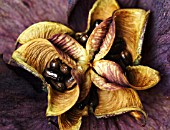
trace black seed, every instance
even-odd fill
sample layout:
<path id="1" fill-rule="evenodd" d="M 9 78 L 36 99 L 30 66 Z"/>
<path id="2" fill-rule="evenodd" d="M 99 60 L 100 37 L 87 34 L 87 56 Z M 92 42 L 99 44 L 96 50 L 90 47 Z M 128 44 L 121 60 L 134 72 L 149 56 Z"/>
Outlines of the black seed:
<path id="1" fill-rule="evenodd" d="M 70 76 L 66 78 L 65 83 L 66 87 L 68 88 L 72 87 L 73 84 L 75 80 L 74 79 L 71 75 L 71 78 Z"/>
<path id="2" fill-rule="evenodd" d="M 92 113 L 96 110 L 95 109 L 99 103 L 98 95 L 97 90 L 97 88 L 93 86 L 92 87 L 90 91 L 90 96 L 89 103 L 88 103 L 90 107 L 90 108 L 89 112 Z"/>
<path id="3" fill-rule="evenodd" d="M 122 60 L 126 67 L 127 66 L 132 64 L 132 58 L 131 53 L 127 50 L 125 50 L 121 52 L 121 58 Z"/>
<path id="4" fill-rule="evenodd" d="M 103 20 L 96 20 L 93 25 L 94 28 L 98 26 L 102 21 Z"/>
<path id="5" fill-rule="evenodd" d="M 87 33 L 89 36 L 95 28 L 103 21 L 101 20 L 96 20 L 91 26 L 88 32 Z"/>
<path id="6" fill-rule="evenodd" d="M 63 81 L 63 77 L 59 71 L 57 71 L 55 72 L 51 70 L 48 68 L 44 70 L 43 75 L 45 78 L 50 79 L 57 81 Z"/>
<path id="7" fill-rule="evenodd" d="M 88 39 L 88 35 L 86 34 L 84 34 L 80 36 L 79 42 L 84 45 L 86 43 Z"/>
<path id="8" fill-rule="evenodd" d="M 111 55 L 108 55 L 106 58 L 106 59 L 117 62 L 121 59 L 121 55 L 119 54 L 115 54 Z"/>
<path id="9" fill-rule="evenodd" d="M 125 41 L 121 38 L 116 38 L 113 44 L 113 45 L 110 50 L 110 54 L 114 55 L 115 54 L 119 54 L 124 50 L 126 49 L 126 45 Z"/>
<path id="10" fill-rule="evenodd" d="M 89 36 L 85 33 L 78 33 L 75 35 L 75 39 L 83 46 L 85 46 L 85 44 L 87 41 Z"/>
<path id="11" fill-rule="evenodd" d="M 67 89 L 65 85 L 64 84 L 64 83 L 53 81 L 55 80 L 50 80 L 50 85 L 51 83 L 52 88 L 58 91 L 63 92 Z"/>
<path id="12" fill-rule="evenodd" d="M 60 66 L 60 70 L 63 74 L 68 75 L 70 73 L 70 69 L 66 64 L 62 63 Z"/>
<path id="13" fill-rule="evenodd" d="M 50 69 L 54 70 L 58 70 L 60 65 L 60 63 L 59 59 L 55 59 L 51 61 L 50 64 Z"/>
<path id="14" fill-rule="evenodd" d="M 86 104 L 80 103 L 79 104 L 78 102 L 77 107 L 79 110 L 83 110 L 85 108 Z"/>

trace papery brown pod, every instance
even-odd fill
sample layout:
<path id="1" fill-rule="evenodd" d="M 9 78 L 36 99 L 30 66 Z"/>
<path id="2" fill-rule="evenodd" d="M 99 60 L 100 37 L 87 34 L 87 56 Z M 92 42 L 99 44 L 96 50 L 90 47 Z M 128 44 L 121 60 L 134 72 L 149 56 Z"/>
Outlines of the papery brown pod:
<path id="1" fill-rule="evenodd" d="M 48 40 L 39 38 L 40 39 L 34 39 L 18 48 L 13 54 L 12 57 L 17 63 L 22 64 L 27 67 L 24 67 L 30 69 L 30 66 L 32 67 L 31 69 L 36 69 L 39 73 L 43 74 L 42 73 L 47 66 L 49 66 L 51 60 L 59 58 L 60 59 L 61 59 L 67 63 L 67 65 L 71 67 L 72 68 L 76 65 L 75 61 L 71 59 L 68 55 L 62 52 L 58 49 L 53 46 Z"/>
<path id="2" fill-rule="evenodd" d="M 17 39 L 17 42 L 21 43 L 19 44 L 24 44 L 31 40 L 39 38 L 42 38 L 47 39 L 51 37 L 56 34 L 61 33 L 66 33 L 70 34 L 70 35 L 74 33 L 73 30 L 72 30 L 66 26 L 62 24 L 55 22 L 49 22 L 45 21 L 47 22 L 42 22 L 36 23 L 30 26 L 25 30 L 21 33 Z"/>
<path id="3" fill-rule="evenodd" d="M 58 117 L 58 122 L 60 130 L 78 130 L 80 129 L 82 116 L 84 110 L 81 110 L 77 109 L 74 105 L 74 107 L 70 109 L 70 110 L 63 114 L 59 116 Z"/>
<path id="4" fill-rule="evenodd" d="M 140 63 L 141 55 L 142 46 L 143 42 L 144 34 L 148 18 L 150 11 L 145 12 L 147 11 L 140 9 L 118 9 L 113 13 L 113 17 L 115 17 L 116 29 L 116 35 L 124 39 L 126 43 L 127 49 L 131 54 L 132 56 L 133 63 L 138 65 Z"/>
<path id="5" fill-rule="evenodd" d="M 94 71 L 92 69 L 91 72 L 91 78 L 93 83 L 98 87 L 103 90 L 114 91 L 119 89 L 123 89 L 124 87 L 128 87 L 129 85 L 129 83 L 123 72 L 123 71 L 119 65 L 114 62 L 107 60 L 99 60 L 101 61 L 97 61 L 93 63 L 93 67 Z"/>
<path id="6" fill-rule="evenodd" d="M 98 20 L 104 20 L 112 16 L 112 14 L 115 10 L 119 9 L 119 6 L 116 0 L 97 0 L 93 5 L 93 6 L 89 12 L 88 18 L 87 27 L 85 32 L 87 33 L 89 30 L 91 25 L 92 26 L 93 26 L 95 21 Z"/>
<path id="7" fill-rule="evenodd" d="M 88 71 L 88 70 L 84 72 L 85 71 L 80 71 L 78 67 L 76 68 L 78 69 L 72 69 L 72 74 L 74 77 L 77 83 L 80 87 L 80 91 L 81 89 L 79 97 L 78 102 L 79 103 L 85 99 L 88 95 L 89 94 L 92 82 L 91 79 L 90 71 Z"/>
<path id="8" fill-rule="evenodd" d="M 86 46 L 87 54 L 89 55 L 89 59 L 92 60 L 96 61 L 102 59 L 109 51 L 113 43 L 115 36 L 115 23 L 113 18 L 111 17 L 109 17 L 109 18 L 100 23 L 93 31 L 90 36 L 87 42 Z"/>
<path id="9" fill-rule="evenodd" d="M 63 53 L 65 53 L 71 57 L 73 59 L 79 63 L 77 64 L 84 64 L 84 65 L 88 63 L 89 59 L 87 55 L 87 53 L 85 49 L 84 49 L 82 45 L 81 45 L 74 39 L 70 36 L 66 34 L 57 34 L 55 35 L 49 39 L 54 45 L 55 47 L 60 49 Z"/>
<path id="10" fill-rule="evenodd" d="M 131 84 L 131 87 L 137 90 L 143 90 L 148 89 L 156 85 L 160 80 L 160 76 L 159 72 L 151 68 L 146 66 L 139 65 L 137 66 L 131 66 L 127 67 L 127 75 L 128 79 Z"/>
<path id="11" fill-rule="evenodd" d="M 79 86 L 78 85 L 74 86 L 71 90 L 68 90 L 63 93 L 57 91 L 52 89 L 50 85 L 48 88 L 48 107 L 46 111 L 46 116 L 57 116 L 62 114 L 69 110 L 70 108 L 74 106 L 74 105 L 78 99 L 80 91 Z"/>
<path id="12" fill-rule="evenodd" d="M 48 40 L 39 38 L 40 39 L 35 39 L 28 42 L 21 46 L 15 51 L 14 52 L 12 56 L 13 59 L 17 64 L 31 73 L 36 76 L 43 80 L 44 84 L 46 84 L 47 87 L 48 85 L 48 106 L 46 114 L 48 116 L 57 116 L 62 114 L 74 106 L 78 99 L 80 91 L 79 86 L 74 83 L 76 82 L 69 84 L 71 85 L 66 87 L 70 88 L 70 89 L 63 92 L 62 93 L 51 88 L 50 84 L 48 84 L 42 75 L 45 69 L 50 67 L 51 60 L 52 61 L 59 59 L 71 68 L 75 68 L 76 67 L 76 63 L 72 58 L 70 54 L 73 54 L 73 58 L 77 50 L 72 49 L 74 50 L 65 51 L 65 53 L 62 49 L 66 46 L 67 48 L 67 44 L 63 44 L 57 47 L 50 43 Z M 77 45 L 78 47 L 75 49 L 82 49 Z"/>
<path id="13" fill-rule="evenodd" d="M 59 58 L 58 57 L 58 55 L 55 49 L 51 44 L 50 42 L 44 39 L 35 39 L 37 40 L 33 40 L 25 44 L 20 47 L 13 53 L 12 58 L 18 65 L 20 67 L 24 69 L 32 74 L 36 77 L 42 80 L 44 88 L 45 87 L 47 87 L 47 84 L 43 76 L 42 75 L 43 72 L 46 67 L 47 66 L 48 66 L 51 60 Z"/>
<path id="14" fill-rule="evenodd" d="M 20 47 L 15 51 L 14 52 L 12 56 L 13 59 L 18 65 L 26 70 L 41 80 L 42 80 L 43 83 L 42 88 L 46 88 L 47 87 L 47 83 L 45 78 L 43 77 L 43 73 L 46 68 L 50 67 L 51 60 L 52 61 L 58 59 L 62 60 L 64 63 L 64 60 L 66 64 L 72 68 L 77 65 L 76 64 L 75 61 L 69 57 L 69 56 L 58 49 L 51 44 L 48 40 L 39 38 L 40 39 L 35 39 L 30 41 L 26 43 Z M 70 84 L 71 86 L 72 88 L 72 84 Z M 67 87 L 69 87 L 68 85 Z"/>
<path id="15" fill-rule="evenodd" d="M 125 88 L 114 91 L 110 91 L 102 90 L 98 89 L 99 101 L 99 105 L 97 106 L 94 114 L 99 118 L 104 117 L 114 116 L 117 115 L 132 111 L 137 111 L 141 112 L 144 116 L 146 119 L 146 114 L 143 110 L 143 107 L 139 97 L 137 93 L 133 89 L 129 88 Z"/>

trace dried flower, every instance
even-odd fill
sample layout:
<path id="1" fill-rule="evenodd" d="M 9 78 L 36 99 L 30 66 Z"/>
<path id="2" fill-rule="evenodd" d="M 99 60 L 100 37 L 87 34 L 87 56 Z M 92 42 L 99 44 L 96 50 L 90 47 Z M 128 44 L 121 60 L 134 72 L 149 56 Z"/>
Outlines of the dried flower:
<path id="1" fill-rule="evenodd" d="M 97 0 L 93 6 L 89 13 L 87 31 L 76 33 L 69 28 L 59 23 L 45 22 L 38 23 L 31 26 L 22 33 L 20 35 L 17 40 L 17 43 L 24 44 L 13 53 L 12 58 L 18 65 L 30 72 L 41 80 L 43 85 L 43 89 L 48 88 L 48 107 L 46 113 L 46 117 L 58 116 L 59 129 L 80 129 L 81 121 L 83 115 L 88 115 L 88 111 L 99 117 L 105 117 L 117 115 L 127 112 L 131 112 L 131 115 L 134 116 L 137 121 L 139 121 L 146 117 L 146 113 L 144 112 L 142 104 L 138 95 L 135 90 L 144 90 L 152 87 L 158 83 L 160 79 L 159 72 L 146 66 L 138 65 L 140 64 L 142 44 L 149 11 L 147 12 L 141 9 L 119 9 L 119 6 L 115 0 Z M 65 64 L 66 68 L 70 67 L 72 72 L 64 73 L 62 74 L 73 77 L 75 81 L 67 86 L 67 89 L 62 92 L 56 90 L 51 86 L 63 82 L 57 79 L 59 72 L 52 74 L 55 78 L 51 79 L 49 83 L 45 77 L 51 78 L 43 75 L 46 69 L 50 69 L 50 65 L 52 61 L 56 60 L 56 59 Z M 124 40 L 125 44 L 125 51 L 120 53 L 116 54 L 118 61 L 114 61 L 115 54 L 111 52 L 114 48 L 115 38 L 120 38 Z M 73 38 L 79 39 L 83 38 L 83 42 L 87 40 L 85 48 Z M 80 106 L 85 100 L 89 100 L 82 105 L 84 105 L 80 110 Z M 90 99 L 86 99 L 89 95 L 93 95 L 94 97 Z M 85 39 L 80 34 L 87 34 Z M 96 24 L 96 23 L 94 23 L 100 19 L 100 23 Z M 118 63 L 122 62 L 124 68 Z M 124 63 L 129 59 L 128 64 Z M 126 61 L 121 62 L 121 58 Z M 93 93 L 97 90 L 97 94 Z M 126 58 L 130 56 L 132 58 Z M 90 102 L 95 100 L 95 102 Z"/>

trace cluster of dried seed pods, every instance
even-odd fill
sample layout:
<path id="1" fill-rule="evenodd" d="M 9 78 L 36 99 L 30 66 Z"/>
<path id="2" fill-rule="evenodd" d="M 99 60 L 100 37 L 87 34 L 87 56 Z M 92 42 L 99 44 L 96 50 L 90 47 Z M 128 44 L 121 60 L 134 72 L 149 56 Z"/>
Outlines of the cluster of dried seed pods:
<path id="1" fill-rule="evenodd" d="M 69 129 L 76 130 L 80 129 L 82 116 L 86 116 L 90 113 L 99 118 L 113 116 L 128 112 L 139 122 L 145 118 L 146 118 L 146 113 L 144 112 L 142 104 L 138 95 L 135 90 L 144 90 L 152 87 L 158 83 L 160 79 L 159 72 L 148 67 L 140 65 L 142 42 L 148 16 L 149 13 L 141 9 L 119 9 L 119 6 L 115 0 L 97 0 L 90 11 L 88 19 L 87 28 L 84 32 L 80 32 L 76 33 L 69 28 L 61 24 L 53 22 L 41 22 L 33 25 L 21 33 L 16 42 L 22 45 L 14 51 L 12 58 L 18 65 L 38 78 L 42 81 L 42 86 L 48 90 L 48 105 L 46 115 L 52 124 L 58 124 L 61 130 Z M 53 118 L 57 116 L 59 118 Z"/>
<path id="2" fill-rule="evenodd" d="M 121 38 L 116 38 L 114 42 L 112 47 L 111 47 L 110 51 L 106 56 L 105 58 L 109 60 L 114 61 L 120 65 L 123 69 L 124 70 L 126 70 L 126 67 L 132 65 L 133 61 L 132 63 L 132 57 L 130 52 L 126 49 L 126 45 L 125 41 Z"/>

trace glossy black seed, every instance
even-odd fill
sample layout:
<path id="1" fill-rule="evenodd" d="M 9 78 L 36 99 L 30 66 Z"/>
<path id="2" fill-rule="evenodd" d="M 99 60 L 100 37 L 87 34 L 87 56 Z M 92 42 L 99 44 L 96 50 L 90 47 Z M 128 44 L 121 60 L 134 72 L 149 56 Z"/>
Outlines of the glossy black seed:
<path id="1" fill-rule="evenodd" d="M 121 52 L 121 58 L 123 62 L 125 65 L 125 66 L 132 65 L 132 57 L 131 53 L 127 50 L 125 50 Z"/>
<path id="2" fill-rule="evenodd" d="M 60 66 L 60 69 L 61 73 L 66 74 L 64 75 L 68 75 L 70 73 L 70 69 L 66 64 L 62 63 Z"/>
<path id="3" fill-rule="evenodd" d="M 83 34 L 82 36 L 81 34 L 79 41 L 81 44 L 85 44 L 87 41 L 89 36 L 87 34 Z"/>
<path id="4" fill-rule="evenodd" d="M 50 80 L 50 85 L 51 83 L 52 88 L 58 91 L 63 92 L 67 89 L 65 85 L 64 84 L 64 83 L 53 81 L 55 80 Z"/>
<path id="5" fill-rule="evenodd" d="M 89 36 L 95 28 L 103 21 L 101 20 L 96 20 L 91 26 L 88 32 L 87 33 Z"/>
<path id="6" fill-rule="evenodd" d="M 58 70 L 60 65 L 60 63 L 59 59 L 55 59 L 51 61 L 50 64 L 50 69 L 54 70 Z"/>
<path id="7" fill-rule="evenodd" d="M 83 33 L 77 33 L 75 36 L 75 38 L 81 45 L 85 47 L 85 43 L 87 42 L 89 36 L 87 35 L 89 34 Z"/>
<path id="8" fill-rule="evenodd" d="M 50 79 L 57 81 L 63 81 L 63 77 L 59 71 L 57 71 L 55 72 L 48 68 L 44 70 L 43 75 L 45 78 Z"/>
<path id="9" fill-rule="evenodd" d="M 94 28 L 98 26 L 102 21 L 103 20 L 96 20 L 93 25 Z"/>
<path id="10" fill-rule="evenodd" d="M 68 88 L 72 87 L 75 81 L 73 77 L 71 76 L 67 77 L 65 80 L 65 84 L 67 88 Z"/>
<path id="11" fill-rule="evenodd" d="M 115 54 L 119 54 L 124 50 L 126 49 L 126 45 L 125 41 L 121 38 L 116 38 L 114 42 L 112 47 L 111 48 L 109 53 L 113 55 Z"/>

